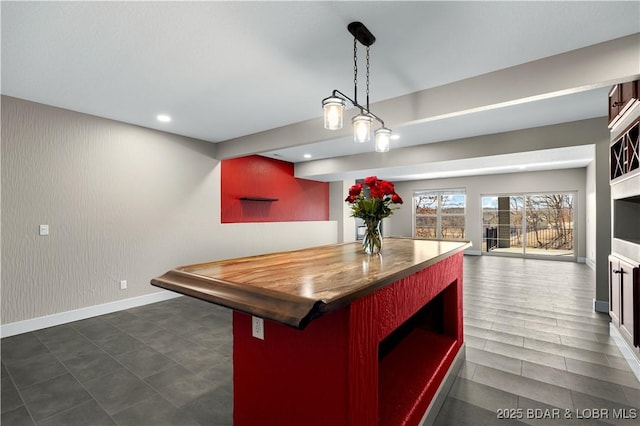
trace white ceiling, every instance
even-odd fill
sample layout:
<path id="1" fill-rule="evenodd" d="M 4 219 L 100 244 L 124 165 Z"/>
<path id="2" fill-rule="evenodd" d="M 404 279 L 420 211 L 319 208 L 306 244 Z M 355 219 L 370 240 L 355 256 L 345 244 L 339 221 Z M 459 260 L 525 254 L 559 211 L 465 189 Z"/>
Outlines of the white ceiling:
<path id="1" fill-rule="evenodd" d="M 321 2 L 2 2 L 2 93 L 8 95 L 217 143 L 321 116 L 320 101 L 336 88 L 351 95 L 353 89 L 352 36 L 345 30 L 348 22 L 362 20 L 378 39 L 371 49 L 371 99 L 372 103 L 457 81 L 640 32 L 640 2 L 576 2 Z M 596 89 L 513 106 L 393 128 L 402 138 L 394 143 L 394 148 L 605 116 L 607 88 Z M 301 156 L 309 152 L 316 159 L 371 151 L 366 147 L 341 138 L 284 149 L 262 148 L 261 153 L 294 162 L 307 161 Z M 535 161 L 552 164 L 557 153 L 549 152 L 550 158 L 540 154 Z M 161 113 L 169 114 L 173 121 L 161 124 L 154 118 Z M 390 170 L 383 176 L 402 178 Z M 448 164 L 453 173 L 458 164 Z M 513 157 L 517 165 L 525 160 Z"/>

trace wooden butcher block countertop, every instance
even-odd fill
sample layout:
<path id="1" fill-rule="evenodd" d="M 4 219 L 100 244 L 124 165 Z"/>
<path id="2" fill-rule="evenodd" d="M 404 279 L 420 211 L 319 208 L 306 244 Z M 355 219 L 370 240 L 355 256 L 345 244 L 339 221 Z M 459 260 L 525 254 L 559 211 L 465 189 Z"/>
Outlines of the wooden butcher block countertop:
<path id="1" fill-rule="evenodd" d="M 354 301 L 398 280 L 421 270 L 469 247 L 470 243 L 463 241 L 441 241 L 405 238 L 384 238 L 381 255 L 365 255 L 360 242 L 330 245 L 298 250 L 225 260 L 179 267 L 151 281 L 152 285 L 201 299 L 233 309 L 302 329 L 312 320 L 331 311 L 347 305 Z"/>

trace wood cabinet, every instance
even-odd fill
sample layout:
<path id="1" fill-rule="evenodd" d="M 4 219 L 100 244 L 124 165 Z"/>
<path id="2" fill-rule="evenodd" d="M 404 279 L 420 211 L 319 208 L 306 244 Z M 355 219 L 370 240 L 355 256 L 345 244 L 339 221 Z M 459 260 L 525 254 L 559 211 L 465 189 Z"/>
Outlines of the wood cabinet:
<path id="1" fill-rule="evenodd" d="M 609 93 L 609 111 L 608 115 L 609 119 L 609 127 L 611 128 L 615 123 L 626 111 L 632 104 L 638 100 L 638 80 L 629 82 L 621 83 L 613 86 Z"/>
<path id="2" fill-rule="evenodd" d="M 611 228 L 611 253 L 609 257 L 609 313 L 611 318 L 610 333 L 636 375 L 640 380 L 640 147 L 640 106 L 638 81 L 617 84 L 610 90 L 608 102 L 609 112 L 610 150 Z"/>
<path id="3" fill-rule="evenodd" d="M 631 124 L 632 125 L 610 144 L 610 178 L 612 181 L 620 179 L 621 180 L 640 172 L 640 119 Z"/>
<path id="4" fill-rule="evenodd" d="M 616 271 L 619 267 L 618 260 L 615 256 L 609 255 L 609 314 L 614 325 L 619 328 L 620 324 L 621 300 L 621 283 Z"/>
<path id="5" fill-rule="evenodd" d="M 639 264 L 634 264 L 612 255 L 609 258 L 610 300 L 610 314 L 613 324 L 618 327 L 623 337 L 633 346 L 640 347 L 640 270 Z"/>

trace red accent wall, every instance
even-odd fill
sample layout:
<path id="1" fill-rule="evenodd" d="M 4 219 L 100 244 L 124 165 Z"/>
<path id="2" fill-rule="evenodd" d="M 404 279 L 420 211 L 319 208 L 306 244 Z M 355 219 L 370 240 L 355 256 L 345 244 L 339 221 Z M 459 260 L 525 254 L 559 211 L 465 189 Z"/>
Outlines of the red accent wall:
<path id="1" fill-rule="evenodd" d="M 329 183 L 295 178 L 293 163 L 255 155 L 221 161 L 221 223 L 258 222 L 311 221 L 322 221 L 329 220 Z M 278 198 L 275 202 L 239 200 L 242 197 Z"/>

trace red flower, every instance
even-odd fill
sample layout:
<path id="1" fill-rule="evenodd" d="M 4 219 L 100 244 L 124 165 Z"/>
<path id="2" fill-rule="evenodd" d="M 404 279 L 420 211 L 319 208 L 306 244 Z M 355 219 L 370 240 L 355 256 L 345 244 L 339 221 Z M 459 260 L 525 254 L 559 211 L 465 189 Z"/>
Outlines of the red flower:
<path id="1" fill-rule="evenodd" d="M 349 190 L 349 195 L 354 197 L 360 195 L 361 191 L 362 193 L 363 185 L 360 183 L 356 183 L 358 184 L 354 184 Z"/>
<path id="2" fill-rule="evenodd" d="M 371 188 L 377 185 L 378 181 L 378 178 L 375 176 L 372 176 L 365 178 L 364 183 Z"/>
<path id="3" fill-rule="evenodd" d="M 394 193 L 393 192 L 391 199 L 392 203 L 399 204 L 403 204 L 403 200 L 402 199 L 398 194 Z"/>
<path id="4" fill-rule="evenodd" d="M 395 193 L 394 186 L 394 184 L 390 182 L 382 180 L 380 180 L 377 185 L 382 191 L 384 196 L 385 195 L 390 195 Z"/>
<path id="5" fill-rule="evenodd" d="M 402 204 L 403 200 L 395 191 L 394 183 L 379 179 L 375 176 L 370 176 L 364 179 L 364 183 L 357 183 L 350 187 L 348 195 L 345 201 L 351 204 L 352 216 L 363 219 L 367 222 L 380 220 L 391 215 L 395 209 L 390 207 L 390 204 Z M 364 194 L 365 184 L 369 190 L 367 195 Z"/>
<path id="6" fill-rule="evenodd" d="M 371 198 L 382 199 L 385 195 L 384 189 L 381 186 L 378 185 L 370 187 L 370 194 Z"/>

